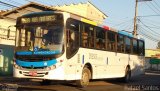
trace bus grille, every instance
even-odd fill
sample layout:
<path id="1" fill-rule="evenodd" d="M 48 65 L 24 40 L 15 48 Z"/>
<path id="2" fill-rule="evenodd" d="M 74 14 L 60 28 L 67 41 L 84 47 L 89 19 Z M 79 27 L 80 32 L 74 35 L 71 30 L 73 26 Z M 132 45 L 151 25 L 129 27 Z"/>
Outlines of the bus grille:
<path id="1" fill-rule="evenodd" d="M 27 67 L 21 66 L 22 68 L 29 69 L 46 69 L 48 67 Z"/>
<path id="2" fill-rule="evenodd" d="M 34 77 L 43 77 L 49 73 L 47 72 L 37 72 L 36 76 L 35 74 Z M 23 75 L 26 76 L 32 76 L 34 75 L 32 75 L 28 72 L 23 72 Z"/>

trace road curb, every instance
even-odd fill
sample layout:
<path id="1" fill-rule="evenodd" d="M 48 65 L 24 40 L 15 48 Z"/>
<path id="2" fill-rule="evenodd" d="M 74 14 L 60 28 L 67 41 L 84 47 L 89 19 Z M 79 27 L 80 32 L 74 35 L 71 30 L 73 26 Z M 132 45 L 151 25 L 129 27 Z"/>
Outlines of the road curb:
<path id="1" fill-rule="evenodd" d="M 150 73 L 156 73 L 160 74 L 160 71 L 154 70 L 145 70 L 145 72 Z"/>

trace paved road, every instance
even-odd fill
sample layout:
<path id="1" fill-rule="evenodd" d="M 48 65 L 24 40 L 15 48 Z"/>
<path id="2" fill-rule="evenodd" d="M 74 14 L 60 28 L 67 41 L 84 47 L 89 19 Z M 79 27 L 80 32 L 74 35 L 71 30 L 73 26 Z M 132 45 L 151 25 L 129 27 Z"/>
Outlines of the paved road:
<path id="1" fill-rule="evenodd" d="M 23 81 L 18 79 L 18 80 L 9 79 L 3 80 L 0 81 L 0 85 L 1 89 L 9 89 L 20 91 L 53 91 L 105 91 L 109 90 L 110 91 L 114 91 L 135 90 L 149 90 L 156 91 L 154 90 L 160 91 L 160 71 L 159 73 L 155 72 L 148 72 L 144 74 L 146 75 L 142 75 L 136 78 L 132 79 L 132 81 L 130 83 L 126 84 L 114 79 L 115 80 L 97 80 L 91 81 L 91 82 L 88 87 L 84 88 L 77 88 L 75 84 L 71 82 L 52 82 L 51 85 L 46 85 L 41 86 L 39 82 L 24 80 Z"/>

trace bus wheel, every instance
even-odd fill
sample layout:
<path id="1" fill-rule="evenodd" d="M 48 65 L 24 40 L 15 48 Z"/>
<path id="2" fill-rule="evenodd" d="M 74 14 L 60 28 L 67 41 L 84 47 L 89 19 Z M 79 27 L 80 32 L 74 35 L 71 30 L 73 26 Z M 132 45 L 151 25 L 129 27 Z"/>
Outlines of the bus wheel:
<path id="1" fill-rule="evenodd" d="M 123 82 L 129 83 L 128 82 L 130 81 L 131 77 L 131 71 L 129 67 L 126 68 L 125 77 L 123 78 Z"/>
<path id="2" fill-rule="evenodd" d="M 82 87 L 82 88 L 87 86 L 89 83 L 90 77 L 91 79 L 91 74 L 90 70 L 86 67 L 85 66 L 82 72 L 82 76 L 80 80 L 77 80 L 77 85 L 78 87 Z"/>

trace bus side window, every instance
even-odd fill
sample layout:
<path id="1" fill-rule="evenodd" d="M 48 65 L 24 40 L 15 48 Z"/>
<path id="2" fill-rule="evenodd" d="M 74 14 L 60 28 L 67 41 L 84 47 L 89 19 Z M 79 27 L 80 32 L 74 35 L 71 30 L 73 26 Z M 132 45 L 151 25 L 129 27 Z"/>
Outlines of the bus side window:
<path id="1" fill-rule="evenodd" d="M 67 58 L 73 57 L 72 56 L 76 53 L 74 52 L 78 51 L 79 45 L 79 33 L 80 23 L 76 20 L 70 18 L 70 19 L 67 20 L 67 27 L 66 32 L 67 36 L 66 39 L 67 43 L 66 41 L 67 45 L 66 43 L 67 47 Z"/>
<path id="2" fill-rule="evenodd" d="M 89 40 L 89 46 L 90 48 L 94 48 L 94 39 L 95 41 L 94 32 L 94 28 L 95 27 L 91 26 L 89 28 L 89 36 L 88 34 Z"/>
<path id="3" fill-rule="evenodd" d="M 87 47 L 87 42 L 88 44 L 87 40 L 88 38 L 88 34 L 84 32 L 82 32 L 82 45 L 83 47 Z"/>
<path id="4" fill-rule="evenodd" d="M 96 28 L 96 47 L 97 49 L 101 49 L 104 50 L 105 48 L 105 31 L 104 30 L 100 28 Z"/>
<path id="5" fill-rule="evenodd" d="M 127 53 L 131 53 L 131 39 L 129 37 L 125 37 L 125 52 Z"/>
<path id="6" fill-rule="evenodd" d="M 138 44 L 137 39 L 133 39 L 133 54 L 138 54 Z"/>
<path id="7" fill-rule="evenodd" d="M 88 47 L 88 30 L 85 25 L 85 27 L 83 26 L 82 34 L 81 35 L 82 35 L 82 45 L 83 47 Z M 84 24 L 83 24 L 84 25 Z"/>
<path id="8" fill-rule="evenodd" d="M 94 33 L 94 27 L 88 24 L 84 23 L 83 22 L 84 27 L 83 25 L 84 30 L 83 28 L 82 33 L 82 45 L 83 47 L 94 48 L 94 35 L 93 37 Z"/>
<path id="9" fill-rule="evenodd" d="M 144 56 L 145 55 L 144 50 L 144 42 L 139 40 L 138 43 L 139 47 L 138 45 L 138 53 L 140 56 Z"/>
<path id="10" fill-rule="evenodd" d="M 116 51 L 116 34 L 113 32 L 106 32 L 108 33 L 107 36 L 108 37 L 107 40 L 107 44 L 108 48 L 107 49 L 111 51 Z"/>
<path id="11" fill-rule="evenodd" d="M 123 54 L 124 50 L 124 36 L 122 35 L 118 35 L 117 40 L 118 41 L 117 44 L 117 50 L 118 52 L 122 52 Z"/>

